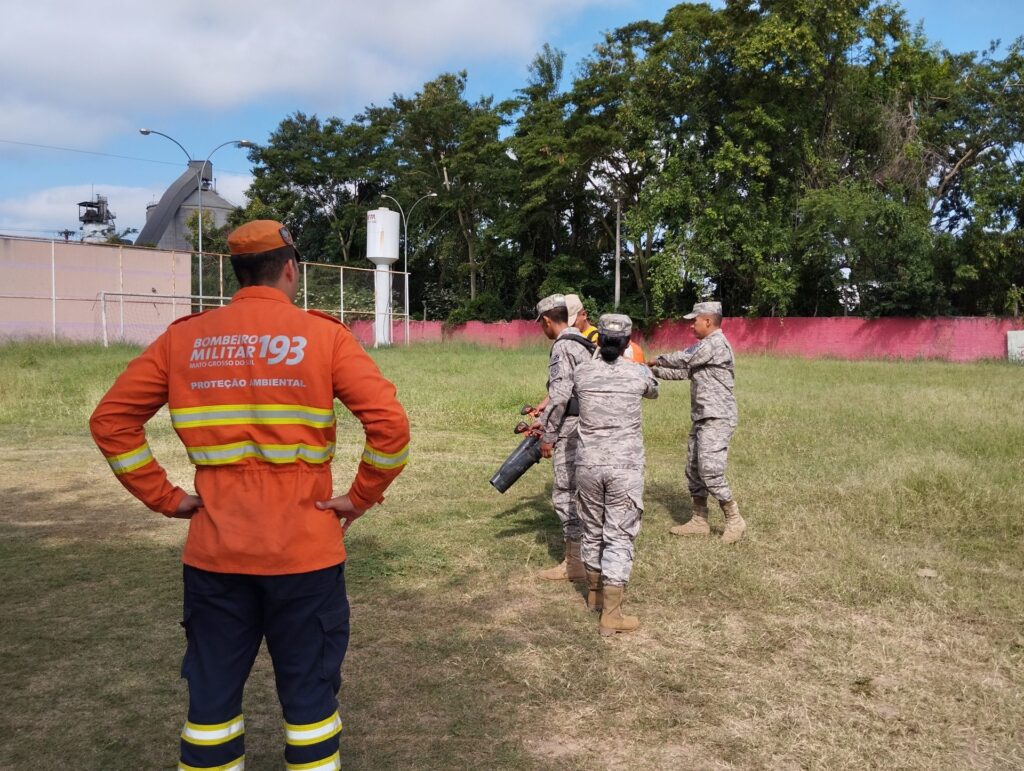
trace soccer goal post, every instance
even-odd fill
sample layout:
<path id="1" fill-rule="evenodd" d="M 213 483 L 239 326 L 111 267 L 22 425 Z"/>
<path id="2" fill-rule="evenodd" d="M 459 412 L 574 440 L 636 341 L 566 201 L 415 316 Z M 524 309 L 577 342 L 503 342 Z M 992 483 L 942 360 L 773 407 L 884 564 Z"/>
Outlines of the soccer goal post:
<path id="1" fill-rule="evenodd" d="M 100 292 L 98 297 L 101 334 L 104 347 L 108 347 L 111 341 L 141 344 L 147 344 L 158 337 L 173 321 L 194 312 L 194 308 L 207 307 L 226 304 L 231 298 L 218 296 L 180 295 L 147 293 Z"/>
<path id="2" fill-rule="evenodd" d="M 228 304 L 230 296 L 117 292 L 104 292 L 98 294 L 100 338 L 106 348 L 112 341 L 146 345 L 153 341 L 175 320 L 197 311 Z M 375 343 L 374 271 L 367 269 L 309 263 L 302 263 L 301 281 L 295 301 L 298 306 L 306 310 L 316 310 L 333 315 L 348 325 L 364 344 Z M 401 312 L 404 305 L 404 274 L 394 272 L 392 283 L 392 293 L 385 322 L 392 331 L 388 341 L 409 341 L 409 317 Z"/>

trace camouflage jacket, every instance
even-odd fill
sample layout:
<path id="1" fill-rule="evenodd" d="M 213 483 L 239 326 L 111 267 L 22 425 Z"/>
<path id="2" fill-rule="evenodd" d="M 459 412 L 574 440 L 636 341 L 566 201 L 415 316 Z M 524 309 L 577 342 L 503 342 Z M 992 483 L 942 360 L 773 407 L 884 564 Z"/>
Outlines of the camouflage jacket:
<path id="1" fill-rule="evenodd" d="M 658 357 L 652 370 L 655 376 L 663 380 L 691 380 L 691 420 L 695 422 L 709 418 L 719 418 L 729 420 L 734 426 L 738 421 L 738 414 L 734 391 L 734 353 L 723 332 L 719 328 L 687 349 Z"/>
<path id="2" fill-rule="evenodd" d="M 575 372 L 582 363 L 590 360 L 591 354 L 589 342 L 586 346 L 571 338 L 586 341 L 574 327 L 567 327 L 556 339 L 551 349 L 549 361 L 548 392 L 548 405 L 538 418 L 544 429 L 543 441 L 548 444 L 554 444 L 559 436 L 563 437 L 576 433 L 576 418 L 566 418 L 565 414 L 571 400 L 575 395 Z"/>
<path id="3" fill-rule="evenodd" d="M 646 366 L 620 358 L 610 363 L 598 358 L 588 361 L 576 371 L 576 389 L 580 403 L 579 436 L 576 458 L 576 466 L 615 466 L 629 468 L 644 468 L 644 449 L 641 425 L 641 402 L 643 398 L 658 398 L 658 383 Z"/>

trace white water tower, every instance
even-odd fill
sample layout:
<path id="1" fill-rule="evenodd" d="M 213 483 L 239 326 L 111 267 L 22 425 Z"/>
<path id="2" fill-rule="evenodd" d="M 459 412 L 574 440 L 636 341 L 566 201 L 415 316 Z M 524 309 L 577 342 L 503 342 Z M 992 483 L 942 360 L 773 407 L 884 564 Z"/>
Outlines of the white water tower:
<path id="1" fill-rule="evenodd" d="M 375 264 L 375 313 L 374 322 L 375 342 L 373 346 L 390 345 L 392 341 L 391 280 L 390 266 L 399 259 L 399 231 L 400 221 L 399 214 L 385 207 L 367 212 L 367 258 Z"/>

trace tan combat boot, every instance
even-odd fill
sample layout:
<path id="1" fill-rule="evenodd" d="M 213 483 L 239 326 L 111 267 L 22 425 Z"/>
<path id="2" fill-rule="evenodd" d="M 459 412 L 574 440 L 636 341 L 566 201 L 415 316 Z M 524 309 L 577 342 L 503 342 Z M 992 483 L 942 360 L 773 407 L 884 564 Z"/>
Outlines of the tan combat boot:
<path id="1" fill-rule="evenodd" d="M 595 612 L 601 611 L 603 606 L 603 588 L 601 582 L 602 574 L 598 571 L 592 571 L 588 569 L 586 572 L 588 586 L 587 605 L 588 610 Z"/>
<path id="2" fill-rule="evenodd" d="M 602 590 L 603 598 L 603 608 L 599 623 L 599 635 L 604 636 L 612 636 L 618 633 L 629 633 L 639 628 L 639 619 L 635 616 L 627 616 L 622 614 L 621 609 L 625 587 L 604 585 Z"/>
<path id="3" fill-rule="evenodd" d="M 587 576 L 586 569 L 581 558 L 581 542 L 578 540 L 568 540 L 565 542 L 566 552 L 566 569 L 568 580 L 575 582 L 583 582 L 587 581 Z"/>
<path id="4" fill-rule="evenodd" d="M 705 536 L 710 534 L 710 527 L 708 521 L 708 516 L 709 512 L 706 497 L 693 497 L 692 517 L 688 522 L 682 525 L 675 526 L 670 529 L 670 534 L 681 536 Z"/>
<path id="5" fill-rule="evenodd" d="M 729 544 L 739 541 L 743 535 L 746 529 L 746 525 L 745 521 L 740 514 L 737 503 L 733 500 L 719 503 L 725 515 L 725 526 L 723 534 L 721 538 L 722 543 Z"/>
<path id="6" fill-rule="evenodd" d="M 565 540 L 565 559 L 559 564 L 554 567 L 539 572 L 538 576 L 543 580 L 558 581 L 586 581 L 586 572 L 580 557 L 580 542 Z"/>

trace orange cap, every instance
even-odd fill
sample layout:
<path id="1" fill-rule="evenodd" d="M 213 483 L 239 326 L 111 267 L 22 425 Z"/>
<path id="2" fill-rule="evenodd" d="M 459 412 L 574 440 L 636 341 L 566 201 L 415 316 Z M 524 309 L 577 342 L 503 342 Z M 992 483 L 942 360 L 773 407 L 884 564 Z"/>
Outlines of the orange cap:
<path id="1" fill-rule="evenodd" d="M 247 223 L 234 230 L 228 237 L 229 250 L 232 256 L 236 256 L 257 254 L 274 250 L 287 246 L 294 247 L 294 243 L 291 235 L 285 226 L 279 222 L 271 220 L 256 220 Z"/>

